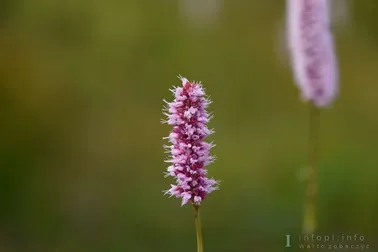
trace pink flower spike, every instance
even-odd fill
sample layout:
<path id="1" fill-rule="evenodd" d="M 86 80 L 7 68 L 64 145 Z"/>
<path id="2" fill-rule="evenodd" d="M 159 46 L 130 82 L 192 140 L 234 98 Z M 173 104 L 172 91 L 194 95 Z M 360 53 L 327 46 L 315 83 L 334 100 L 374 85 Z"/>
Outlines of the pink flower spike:
<path id="1" fill-rule="evenodd" d="M 291 56 L 295 79 L 305 101 L 311 101 L 316 107 L 324 107 L 331 104 L 338 92 L 338 73 L 333 38 L 330 30 L 329 13 L 329 4 L 330 0 L 287 0 L 287 36 L 289 49 Z"/>
<path id="2" fill-rule="evenodd" d="M 180 80 L 182 81 L 182 85 L 171 90 L 174 95 L 174 102 L 167 102 L 166 112 L 164 113 L 168 119 L 163 122 L 173 126 L 173 129 L 167 138 L 171 145 L 165 147 L 170 154 L 169 160 L 167 162 L 171 163 L 164 176 L 173 176 L 176 181 L 176 185 L 171 185 L 171 189 L 164 192 L 170 196 L 175 196 L 182 199 L 182 205 L 192 202 L 195 205 L 199 205 L 205 198 L 211 192 L 218 189 L 219 181 L 205 177 L 208 171 L 204 168 L 215 160 L 210 154 L 210 150 L 215 144 L 203 141 L 214 132 L 206 126 L 211 117 L 206 110 L 207 106 L 210 104 L 210 100 L 206 97 L 204 90 L 201 84 L 196 82 L 189 82 L 186 78 L 179 76 Z"/>

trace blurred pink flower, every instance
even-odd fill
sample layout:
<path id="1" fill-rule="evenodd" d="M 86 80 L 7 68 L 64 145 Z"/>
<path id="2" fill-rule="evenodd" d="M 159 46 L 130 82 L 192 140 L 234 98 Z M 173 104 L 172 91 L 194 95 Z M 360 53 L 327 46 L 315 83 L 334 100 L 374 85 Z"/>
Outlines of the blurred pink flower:
<path id="1" fill-rule="evenodd" d="M 311 101 L 316 107 L 323 107 L 329 105 L 334 99 L 338 92 L 338 73 L 333 38 L 330 30 L 329 13 L 329 0 L 287 0 L 287 34 L 288 44 L 293 66 L 296 82 L 302 93 L 302 98 L 306 101 Z"/>
<path id="2" fill-rule="evenodd" d="M 218 181 L 207 178 L 205 166 L 213 162 L 214 158 L 210 154 L 210 150 L 214 145 L 203 140 L 214 132 L 206 126 L 211 117 L 206 110 L 207 106 L 211 103 L 209 99 L 205 97 L 205 93 L 200 83 L 190 82 L 187 79 L 180 76 L 182 83 L 182 87 L 175 87 L 172 91 L 175 98 L 173 102 L 166 102 L 168 105 L 164 114 L 169 118 L 163 122 L 173 126 L 173 130 L 167 138 L 172 145 L 168 146 L 164 146 L 171 155 L 169 160 L 165 161 L 172 164 L 167 169 L 166 176 L 173 176 L 176 180 L 176 185 L 171 185 L 170 189 L 165 191 L 165 194 L 182 198 L 182 205 L 186 205 L 190 201 L 197 205 L 210 193 L 218 188 Z"/>

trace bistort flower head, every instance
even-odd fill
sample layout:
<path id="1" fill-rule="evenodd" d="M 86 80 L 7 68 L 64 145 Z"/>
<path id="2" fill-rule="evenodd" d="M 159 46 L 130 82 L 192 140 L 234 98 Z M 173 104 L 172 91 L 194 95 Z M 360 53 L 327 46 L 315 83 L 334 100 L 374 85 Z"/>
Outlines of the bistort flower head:
<path id="1" fill-rule="evenodd" d="M 330 0 L 287 0 L 287 35 L 289 50 L 291 55 L 294 73 L 297 84 L 301 91 L 303 100 L 310 101 L 316 106 L 321 107 L 329 105 L 334 99 L 338 92 L 338 78 L 336 56 L 335 57 L 333 37 L 330 30 L 329 5 Z"/>
<path id="2" fill-rule="evenodd" d="M 218 188 L 218 181 L 207 177 L 207 170 L 204 168 L 215 160 L 210 154 L 210 149 L 215 145 L 212 143 L 204 142 L 205 138 L 212 134 L 214 130 L 208 129 L 207 124 L 211 118 L 206 109 L 211 102 L 205 95 L 205 92 L 200 83 L 193 82 L 189 82 L 186 78 L 179 76 L 182 82 L 182 86 L 173 88 L 174 102 L 167 102 L 166 112 L 164 114 L 169 118 L 163 122 L 173 126 L 173 130 L 167 138 L 172 145 L 165 147 L 170 155 L 170 159 L 165 162 L 171 163 L 167 170 L 166 176 L 173 176 L 177 182 L 168 190 L 164 193 L 182 199 L 182 205 L 192 202 L 197 205 L 210 193 Z"/>

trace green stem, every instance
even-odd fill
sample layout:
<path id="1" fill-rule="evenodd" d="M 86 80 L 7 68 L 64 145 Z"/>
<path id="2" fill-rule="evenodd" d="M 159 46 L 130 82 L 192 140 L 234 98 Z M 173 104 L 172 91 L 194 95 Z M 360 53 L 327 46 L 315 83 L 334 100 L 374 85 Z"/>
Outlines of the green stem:
<path id="1" fill-rule="evenodd" d="M 316 216 L 316 204 L 318 195 L 317 170 L 318 151 L 319 131 L 319 109 L 312 104 L 311 103 L 310 111 L 309 134 L 308 162 L 308 175 L 306 196 L 305 205 L 303 224 L 303 232 L 306 234 L 312 234 L 315 232 L 317 223 Z"/>
<path id="2" fill-rule="evenodd" d="M 202 237 L 201 222 L 199 212 L 199 206 L 194 204 L 193 206 L 194 208 L 195 222 L 197 238 L 197 252 L 203 252 L 203 242 Z"/>

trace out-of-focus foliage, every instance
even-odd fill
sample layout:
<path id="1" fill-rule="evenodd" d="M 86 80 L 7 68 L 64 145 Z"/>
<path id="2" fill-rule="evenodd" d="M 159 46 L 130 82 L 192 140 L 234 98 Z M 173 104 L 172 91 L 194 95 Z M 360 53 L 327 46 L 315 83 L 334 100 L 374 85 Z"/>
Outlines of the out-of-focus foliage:
<path id="1" fill-rule="evenodd" d="M 285 55 L 277 49 L 279 29 L 283 25 L 285 5 L 283 1 L 264 0 L 244 1 L 218 0 L 206 1 L 160 0 L 104 0 L 2 0 L 0 7 L 0 251 L 8 252 L 35 251 L 41 252 L 128 251 L 133 252 L 166 251 L 195 251 L 195 238 L 192 208 L 180 208 L 180 201 L 163 197 L 162 190 L 169 188 L 170 181 L 162 176 L 166 168 L 162 137 L 168 134 L 170 127 L 160 124 L 163 97 L 169 99 L 171 86 L 180 84 L 177 75 L 201 81 L 214 102 L 210 108 L 216 113 L 211 125 L 217 131 L 211 138 L 217 145 L 214 152 L 218 160 L 209 167 L 209 174 L 222 181 L 221 189 L 207 198 L 202 207 L 205 251 L 284 251 L 285 234 L 299 234 L 305 184 L 297 176 L 306 163 L 308 108 L 300 102 Z M 327 234 L 338 233 L 356 233 L 367 236 L 366 242 L 377 251 L 378 169 L 378 133 L 378 91 L 377 0 L 349 1 L 351 16 L 343 29 L 335 29 L 341 79 L 341 94 L 332 108 L 322 112 L 319 215 L 319 232 Z"/>

